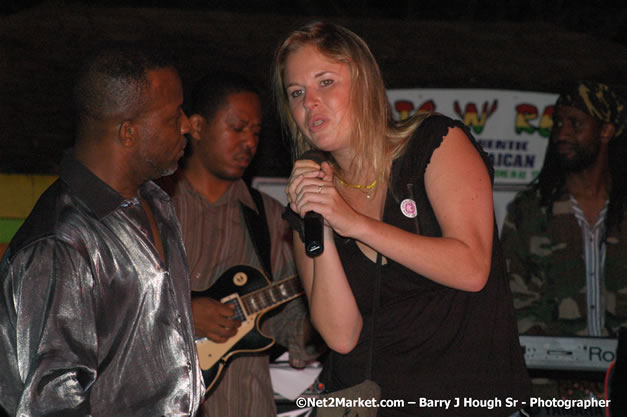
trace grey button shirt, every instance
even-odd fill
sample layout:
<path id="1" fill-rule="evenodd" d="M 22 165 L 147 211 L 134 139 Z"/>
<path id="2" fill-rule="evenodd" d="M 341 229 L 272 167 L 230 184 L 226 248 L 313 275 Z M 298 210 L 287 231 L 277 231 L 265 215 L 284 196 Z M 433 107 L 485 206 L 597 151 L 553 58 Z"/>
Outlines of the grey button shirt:
<path id="1" fill-rule="evenodd" d="M 164 263 L 154 246 L 149 224 L 138 199 L 126 200 L 71 156 L 67 156 L 62 164 L 60 179 L 46 191 L 10 244 L 0 265 L 0 407 L 11 415 L 28 416 L 58 415 L 69 416 L 184 416 L 196 414 L 204 389 L 198 364 L 193 335 L 188 270 L 180 229 L 168 196 L 155 183 L 149 182 L 140 187 L 140 195 L 150 206 L 158 227 L 166 258 Z"/>

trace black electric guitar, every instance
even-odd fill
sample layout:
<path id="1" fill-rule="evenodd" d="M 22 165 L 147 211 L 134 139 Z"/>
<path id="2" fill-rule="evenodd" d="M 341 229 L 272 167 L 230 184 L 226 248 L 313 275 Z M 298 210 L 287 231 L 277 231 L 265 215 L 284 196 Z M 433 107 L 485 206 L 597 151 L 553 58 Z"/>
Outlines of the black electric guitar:
<path id="1" fill-rule="evenodd" d="M 216 343 L 206 338 L 198 339 L 196 345 L 203 377 L 206 387 L 205 396 L 214 388 L 229 360 L 241 354 L 260 352 L 270 348 L 275 342 L 273 338 L 265 336 L 259 329 L 259 320 L 263 314 L 304 293 L 298 275 L 273 283 L 258 269 L 247 265 L 238 265 L 227 270 L 217 280 L 212 287 L 202 292 L 192 292 L 193 297 L 206 296 L 226 304 L 231 304 L 235 306 L 233 319 L 243 321 L 237 333 L 224 343 Z"/>

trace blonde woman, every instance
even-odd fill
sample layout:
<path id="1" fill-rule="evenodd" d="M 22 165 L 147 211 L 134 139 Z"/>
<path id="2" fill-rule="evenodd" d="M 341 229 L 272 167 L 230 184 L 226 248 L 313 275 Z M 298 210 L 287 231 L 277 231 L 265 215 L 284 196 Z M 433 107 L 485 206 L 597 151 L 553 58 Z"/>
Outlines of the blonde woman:
<path id="1" fill-rule="evenodd" d="M 370 377 L 381 387 L 383 399 L 405 399 L 405 406 L 385 410 L 385 416 L 456 415 L 508 416 L 517 414 L 528 394 L 529 382 L 521 352 L 493 214 L 491 164 L 463 124 L 440 115 L 417 115 L 401 124 L 392 120 L 384 86 L 377 63 L 362 39 L 344 27 L 315 21 L 291 33 L 277 50 L 274 65 L 274 90 L 281 118 L 290 134 L 296 158 L 308 149 L 322 151 L 327 160 L 319 164 L 309 159 L 296 159 L 286 191 L 290 209 L 300 217 L 311 210 L 324 216 L 324 253 L 314 258 L 307 257 L 297 231 L 294 240 L 295 258 L 310 306 L 312 321 L 332 351 L 323 375 L 328 390 L 333 391 L 353 386 Z M 492 405 L 464 402 L 465 398 L 479 400 L 495 400 Z M 420 398 L 433 399 L 432 408 L 420 407 Z"/>

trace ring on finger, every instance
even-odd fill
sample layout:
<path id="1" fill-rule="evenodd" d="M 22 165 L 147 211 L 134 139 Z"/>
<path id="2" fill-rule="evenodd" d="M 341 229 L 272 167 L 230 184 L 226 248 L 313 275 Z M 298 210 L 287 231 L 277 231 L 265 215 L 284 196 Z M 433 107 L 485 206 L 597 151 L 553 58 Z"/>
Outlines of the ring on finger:
<path id="1" fill-rule="evenodd" d="M 320 193 L 321 193 L 323 187 L 324 186 L 320 185 L 319 184 L 317 192 Z"/>

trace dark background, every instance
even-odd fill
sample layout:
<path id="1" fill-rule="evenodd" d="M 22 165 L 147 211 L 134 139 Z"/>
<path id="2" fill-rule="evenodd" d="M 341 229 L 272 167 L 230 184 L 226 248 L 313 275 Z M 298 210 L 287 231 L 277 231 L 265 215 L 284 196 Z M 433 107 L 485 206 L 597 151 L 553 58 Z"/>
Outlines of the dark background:
<path id="1" fill-rule="evenodd" d="M 626 96 L 627 86 L 627 2 L 588 1 L 585 6 L 572 1 L 503 0 L 499 2 L 471 0 L 460 2 L 442 1 L 392 0 L 384 2 L 335 0 L 182 1 L 31 1 L 5 0 L 0 9 L 0 173 L 29 173 L 56 174 L 62 150 L 72 144 L 73 129 L 70 94 L 74 73 L 83 56 L 95 45 L 103 41 L 123 39 L 151 41 L 175 53 L 184 84 L 188 88 L 205 72 L 212 69 L 230 69 L 244 73 L 261 87 L 266 121 L 259 152 L 247 175 L 282 176 L 289 174 L 289 155 L 276 119 L 268 88 L 272 54 L 280 40 L 293 28 L 311 19 L 324 19 L 343 24 L 364 38 L 379 61 L 388 88 L 492 88 L 556 92 L 567 82 L 590 77 L 609 84 Z"/>

